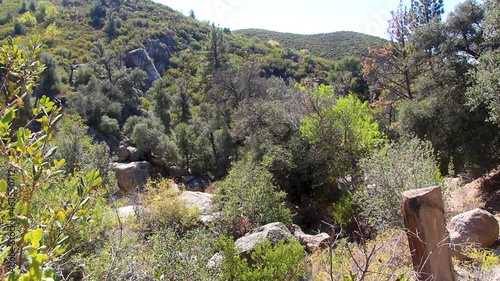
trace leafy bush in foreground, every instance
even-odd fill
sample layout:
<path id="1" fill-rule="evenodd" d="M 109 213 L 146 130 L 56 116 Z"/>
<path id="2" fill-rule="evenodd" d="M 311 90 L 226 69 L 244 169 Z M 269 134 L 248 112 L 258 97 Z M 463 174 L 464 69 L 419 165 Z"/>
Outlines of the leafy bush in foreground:
<path id="1" fill-rule="evenodd" d="M 416 138 L 411 139 L 403 139 L 398 143 L 392 143 L 387 145 L 369 157 L 362 160 L 360 165 L 363 170 L 368 181 L 368 185 L 357 192 L 355 196 L 362 208 L 362 214 L 369 219 L 374 226 L 380 228 L 390 226 L 402 227 L 403 223 L 401 213 L 401 193 L 406 190 L 423 188 L 435 185 L 440 182 L 440 173 L 433 152 L 430 142 L 424 142 Z"/>
<path id="2" fill-rule="evenodd" d="M 288 225 L 291 221 L 291 215 L 290 211 L 285 204 L 285 193 L 277 190 L 272 181 L 272 174 L 260 165 L 249 162 L 239 162 L 234 165 L 227 178 L 221 183 L 220 188 L 214 200 L 220 204 L 222 213 L 221 224 L 226 231 L 236 236 L 241 236 L 249 230 L 258 226 L 273 222 L 282 222 Z"/>

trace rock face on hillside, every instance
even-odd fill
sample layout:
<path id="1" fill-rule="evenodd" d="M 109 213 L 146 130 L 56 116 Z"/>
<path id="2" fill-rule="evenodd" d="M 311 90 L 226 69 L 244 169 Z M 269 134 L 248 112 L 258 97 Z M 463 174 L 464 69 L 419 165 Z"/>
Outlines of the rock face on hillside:
<path id="1" fill-rule="evenodd" d="M 134 192 L 139 187 L 147 182 L 148 177 L 150 177 L 152 171 L 152 167 L 149 163 L 145 161 L 140 162 L 122 163 L 112 163 L 111 166 L 115 173 L 117 180 L 118 185 L 122 191 L 127 193 Z"/>
<path id="2" fill-rule="evenodd" d="M 255 246 L 259 244 L 263 239 L 267 239 L 274 245 L 278 243 L 281 239 L 289 240 L 294 238 L 292 234 L 288 228 L 281 222 L 274 222 L 276 223 L 271 223 L 258 228 L 256 228 L 251 231 L 235 241 L 235 246 L 240 249 L 242 255 L 248 255 L 254 250 Z"/>
<path id="3" fill-rule="evenodd" d="M 327 244 L 331 237 L 326 233 L 321 233 L 314 235 L 312 235 L 304 233 L 298 225 L 293 224 L 291 228 L 292 231 L 295 238 L 303 245 L 307 247 L 308 252 L 312 253 L 313 252 L 319 249 L 326 248 Z"/>
<path id="4" fill-rule="evenodd" d="M 149 39 L 144 42 L 144 46 L 149 56 L 153 61 L 155 67 L 160 74 L 169 66 L 169 61 L 171 54 L 175 51 L 176 47 L 176 43 L 172 33 L 162 37 L 158 39 Z"/>
<path id="5" fill-rule="evenodd" d="M 126 54 L 125 60 L 128 67 L 137 67 L 145 71 L 148 75 L 147 84 L 151 85 L 153 81 L 157 80 L 161 78 L 159 73 L 148 54 L 146 50 L 141 48 L 130 51 L 130 52 Z"/>
<path id="6" fill-rule="evenodd" d="M 450 236 L 450 241 L 454 250 L 459 251 L 466 245 L 475 245 L 484 248 L 488 248 L 493 246 L 498 238 L 499 234 L 499 224 L 495 217 L 490 213 L 484 210 L 478 208 L 473 210 L 460 214 L 452 218 L 448 228 Z"/>

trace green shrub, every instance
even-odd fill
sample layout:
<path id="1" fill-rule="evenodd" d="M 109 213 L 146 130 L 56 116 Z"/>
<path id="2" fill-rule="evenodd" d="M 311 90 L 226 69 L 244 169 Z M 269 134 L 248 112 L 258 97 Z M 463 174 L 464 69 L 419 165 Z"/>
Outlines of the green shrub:
<path id="1" fill-rule="evenodd" d="M 214 266 L 210 266 L 210 259 L 215 253 L 214 243 L 217 236 L 213 233 L 203 229 L 197 229 L 180 235 L 170 228 L 166 228 L 149 238 L 148 245 L 151 246 L 153 259 L 150 265 L 153 270 L 155 280 L 170 280 L 174 281 L 195 280 L 199 281 L 218 280 L 222 280 L 220 271 Z"/>
<path id="2" fill-rule="evenodd" d="M 35 16 L 30 12 L 29 11 L 21 15 L 17 20 L 18 22 L 26 26 L 27 27 L 32 27 L 36 26 L 37 22 L 37 20 Z"/>
<path id="3" fill-rule="evenodd" d="M 353 219 L 359 211 L 350 194 L 343 194 L 338 201 L 336 201 L 333 205 L 334 212 L 333 213 L 333 217 L 336 222 L 342 224 L 349 224 Z"/>
<path id="4" fill-rule="evenodd" d="M 286 243 L 284 239 L 274 245 L 268 240 L 264 240 L 258 245 L 255 248 L 251 255 L 250 260 L 240 256 L 239 251 L 235 248 L 234 241 L 230 238 L 223 238 L 218 242 L 218 246 L 222 253 L 223 259 L 222 268 L 223 280 L 253 281 L 256 280 L 281 280 L 285 281 L 298 280 L 303 280 L 308 274 L 305 264 L 305 260 L 306 254 L 302 245 L 296 240 L 292 240 Z"/>
<path id="5" fill-rule="evenodd" d="M 220 204 L 222 213 L 221 224 L 225 230 L 229 233 L 237 236 L 242 235 L 252 228 L 273 222 L 282 222 L 287 225 L 291 223 L 291 214 L 285 203 L 285 193 L 277 190 L 277 187 L 273 185 L 271 173 L 262 166 L 249 162 L 238 162 L 233 167 L 228 176 L 221 184 L 214 200 Z"/>
<path id="6" fill-rule="evenodd" d="M 178 157 L 177 147 L 172 138 L 168 136 L 164 133 L 164 129 L 160 121 L 156 118 L 152 116 L 146 117 L 133 116 L 128 118 L 123 127 L 123 133 L 130 137 L 130 138 L 140 152 L 146 154 L 153 155 L 167 163 L 174 163 L 177 161 Z"/>
<path id="7" fill-rule="evenodd" d="M 25 35 L 27 32 L 28 28 L 23 23 L 16 21 L 14 25 L 14 34 L 17 35 Z"/>
<path id="8" fill-rule="evenodd" d="M 99 125 L 99 130 L 104 134 L 107 136 L 113 136 L 118 137 L 120 134 L 120 128 L 118 122 L 118 120 L 109 117 L 105 115 L 101 118 L 101 122 Z"/>
<path id="9" fill-rule="evenodd" d="M 440 182 L 440 175 L 437 163 L 434 156 L 432 147 L 429 142 L 424 142 L 416 138 L 410 139 L 401 139 L 399 143 L 392 143 L 387 145 L 369 157 L 362 160 L 360 164 L 367 180 L 368 185 L 358 190 L 355 195 L 358 205 L 362 207 L 362 214 L 376 227 L 381 228 L 389 226 L 403 227 L 403 223 L 401 213 L 401 193 L 406 190 L 423 188 L 435 185 Z"/>
<path id="10" fill-rule="evenodd" d="M 44 96 L 38 100 L 34 108 L 29 108 L 34 118 L 28 122 L 39 122 L 40 128 L 38 132 L 33 132 L 25 125 L 17 128 L 13 125 L 23 104 L 22 100 L 32 93 L 37 78 L 44 69 L 43 65 L 37 59 L 40 52 L 40 44 L 31 38 L 28 48 L 19 48 L 18 40 L 7 38 L 7 44 L 0 48 L 0 65 L 4 65 L 5 77 L 0 84 L 2 91 L 0 102 L 0 155 L 8 157 L 7 167 L 8 174 L 6 179 L 0 179 L 0 238 L 0 275 L 4 278 L 11 280 L 54 280 L 54 266 L 68 255 L 67 248 L 72 247 L 71 240 L 72 229 L 79 228 L 90 221 L 89 211 L 94 193 L 102 181 L 98 172 L 93 171 L 74 179 L 75 184 L 65 186 L 67 192 L 75 195 L 58 202 L 47 200 L 51 196 L 45 196 L 53 181 L 64 179 L 62 167 L 65 163 L 64 159 L 51 159 L 57 149 L 53 145 L 53 134 L 57 123 L 61 118 L 60 109 L 48 98 Z"/>
<path id="11" fill-rule="evenodd" d="M 94 75 L 93 72 L 92 68 L 86 65 L 85 66 L 79 67 L 75 72 L 75 82 L 74 80 L 75 85 L 86 85 Z"/>
<path id="12" fill-rule="evenodd" d="M 145 208 L 138 217 L 141 225 L 141 228 L 145 230 L 146 234 L 160 232 L 166 229 L 174 230 L 179 233 L 184 233 L 189 230 L 191 230 L 198 226 L 200 211 L 198 208 L 193 208 L 186 206 L 186 202 L 178 199 L 179 194 L 177 190 L 173 188 L 174 182 L 170 180 L 163 180 L 159 182 L 149 182 L 146 186 L 146 192 L 140 196 L 140 200 Z"/>

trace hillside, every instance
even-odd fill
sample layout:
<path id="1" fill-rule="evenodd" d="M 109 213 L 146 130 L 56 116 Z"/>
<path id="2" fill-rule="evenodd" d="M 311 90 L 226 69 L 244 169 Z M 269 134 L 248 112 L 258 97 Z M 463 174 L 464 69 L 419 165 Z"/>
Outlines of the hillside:
<path id="1" fill-rule="evenodd" d="M 201 55 L 204 51 L 211 28 L 208 24 L 183 15 L 164 5 L 147 0 L 135 1 L 77 1 L 73 0 L 59 1 L 39 1 L 40 5 L 35 5 L 36 1 L 24 1 L 6 0 L 1 3 L 0 20 L 0 38 L 4 39 L 8 36 L 21 36 L 25 38 L 34 35 L 40 36 L 44 45 L 44 51 L 54 56 L 60 65 L 79 64 L 90 62 L 96 59 L 95 46 L 98 41 L 118 55 L 122 56 L 131 50 L 155 45 L 158 57 L 153 54 L 149 54 L 153 60 L 163 60 L 162 64 L 167 68 L 186 67 L 189 63 L 171 64 L 183 51 L 189 51 L 190 57 Z M 305 54 L 280 46 L 269 44 L 264 41 L 248 39 L 225 29 L 226 53 L 236 59 L 258 62 L 264 77 L 277 76 L 285 78 L 292 78 L 298 81 L 309 76 L 325 79 L 332 66 L 332 62 L 326 59 Z M 158 51 L 164 47 L 167 54 L 159 55 Z M 160 49 L 158 44 L 164 44 Z"/>
<path id="2" fill-rule="evenodd" d="M 267 41 L 271 40 L 279 42 L 283 46 L 289 48 L 298 50 L 307 49 L 314 55 L 330 59 L 338 60 L 350 55 L 354 55 L 362 57 L 368 55 L 368 47 L 382 47 L 387 41 L 381 38 L 356 32 L 346 31 L 342 31 L 329 33 L 306 35 L 278 32 L 259 29 L 242 29 L 233 32 L 249 38 L 257 38 L 263 41 Z"/>

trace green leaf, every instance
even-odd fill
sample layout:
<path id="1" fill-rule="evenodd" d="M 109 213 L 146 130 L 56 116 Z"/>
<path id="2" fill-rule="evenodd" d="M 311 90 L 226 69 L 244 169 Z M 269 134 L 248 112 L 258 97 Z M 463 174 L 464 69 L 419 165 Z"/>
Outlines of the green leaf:
<path id="1" fill-rule="evenodd" d="M 22 210 L 21 214 L 24 216 L 28 216 L 29 206 L 28 202 L 24 202 L 22 205 Z"/>
<path id="2" fill-rule="evenodd" d="M 65 163 L 65 159 L 61 159 L 61 160 L 54 159 L 54 161 L 53 162 L 55 167 L 57 168 L 62 167 Z"/>
<path id="3" fill-rule="evenodd" d="M 79 206 L 82 207 L 88 203 L 90 199 L 89 197 L 86 197 L 80 204 Z"/>
<path id="4" fill-rule="evenodd" d="M 40 242 L 43 237 L 43 231 L 41 228 L 37 228 L 39 229 L 32 230 L 26 234 L 26 235 L 24 238 L 25 242 L 30 243 L 31 243 L 32 247 L 36 249 L 38 249 L 40 246 Z"/>
<path id="5" fill-rule="evenodd" d="M 42 274 L 45 281 L 53 281 L 54 273 L 52 269 L 53 268 L 48 267 L 43 269 L 43 274 Z"/>
<path id="6" fill-rule="evenodd" d="M 53 120 L 52 120 L 50 124 L 52 125 L 50 126 L 52 126 L 59 122 L 59 121 L 62 117 L 62 114 L 57 115 Z"/>
<path id="7" fill-rule="evenodd" d="M 82 197 L 84 192 L 84 186 L 86 185 L 83 178 L 79 179 L 81 180 L 80 184 L 77 187 L 77 193 L 79 197 Z"/>
<path id="8" fill-rule="evenodd" d="M 1 121 L 2 123 L 7 124 L 8 124 L 14 119 L 15 115 L 15 110 L 13 107 L 6 112 Z"/>
<path id="9" fill-rule="evenodd" d="M 64 212 L 60 211 L 58 213 L 57 211 L 57 216 L 60 221 L 64 221 L 66 220 L 66 216 Z"/>
<path id="10" fill-rule="evenodd" d="M 25 132 L 24 128 L 19 128 L 17 135 L 17 141 L 16 146 L 17 150 L 21 152 L 25 152 Z"/>
<path id="11" fill-rule="evenodd" d="M 43 158 L 45 159 L 50 157 L 54 155 L 57 149 L 57 147 L 55 146 L 51 148 L 50 148 L 44 156 Z"/>
<path id="12" fill-rule="evenodd" d="M 2 262 L 2 264 L 5 258 L 9 253 L 11 248 L 9 245 L 0 255 L 0 262 Z"/>
<path id="13" fill-rule="evenodd" d="M 0 180 L 0 193 L 4 193 L 7 192 L 7 181 L 5 180 Z"/>

